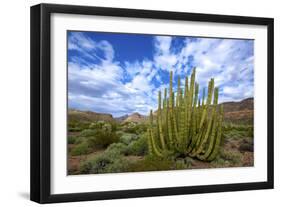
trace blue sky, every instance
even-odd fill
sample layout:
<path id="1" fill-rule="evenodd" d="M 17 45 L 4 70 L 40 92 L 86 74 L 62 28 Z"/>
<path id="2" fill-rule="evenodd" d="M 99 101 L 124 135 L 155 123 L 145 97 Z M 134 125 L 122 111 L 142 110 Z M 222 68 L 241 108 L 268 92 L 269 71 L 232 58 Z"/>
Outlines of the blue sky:
<path id="1" fill-rule="evenodd" d="M 254 40 L 248 40 L 170 36 L 143 35 L 141 34 L 127 34 L 92 32 L 84 32 L 68 31 L 68 100 L 69 108 L 81 110 L 89 110 L 102 113 L 109 113 L 116 117 L 137 112 L 147 115 L 149 110 L 157 108 L 157 95 L 159 90 L 163 91 L 169 84 L 169 71 L 173 70 L 174 76 L 174 85 L 176 85 L 176 80 L 179 76 L 183 84 L 185 75 L 190 75 L 192 68 L 196 66 L 196 80 L 200 86 L 200 93 L 207 86 L 209 79 L 213 77 L 215 80 L 215 86 L 219 86 L 219 102 L 234 101 L 239 101 L 249 97 L 253 97 L 254 89 Z"/>

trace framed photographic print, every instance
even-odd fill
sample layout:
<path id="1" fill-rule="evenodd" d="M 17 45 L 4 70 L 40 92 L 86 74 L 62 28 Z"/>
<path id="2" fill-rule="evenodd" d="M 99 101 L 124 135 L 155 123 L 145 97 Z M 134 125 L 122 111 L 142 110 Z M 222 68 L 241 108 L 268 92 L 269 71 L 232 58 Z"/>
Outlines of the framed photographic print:
<path id="1" fill-rule="evenodd" d="M 46 4 L 31 6 L 31 200 L 42 203 L 94 200 L 201 193 L 273 188 L 273 19 L 269 18 L 219 15 L 78 6 Z"/>

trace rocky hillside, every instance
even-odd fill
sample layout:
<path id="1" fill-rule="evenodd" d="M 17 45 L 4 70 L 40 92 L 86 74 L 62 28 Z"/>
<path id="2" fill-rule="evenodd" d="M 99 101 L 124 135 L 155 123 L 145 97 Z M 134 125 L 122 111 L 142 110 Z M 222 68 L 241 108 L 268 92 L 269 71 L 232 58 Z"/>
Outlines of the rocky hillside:
<path id="1" fill-rule="evenodd" d="M 234 122 L 253 123 L 254 113 L 254 99 L 252 98 L 248 98 L 238 102 L 228 102 L 222 103 L 224 107 L 224 120 L 227 122 Z"/>
<path id="2" fill-rule="evenodd" d="M 83 121 L 87 122 L 100 121 L 105 121 L 114 122 L 116 121 L 120 123 L 132 122 L 136 122 L 137 123 L 146 121 L 148 118 L 148 116 L 142 115 L 136 112 L 130 115 L 126 115 L 116 118 L 112 118 L 114 117 L 110 114 L 100 113 L 88 111 L 70 110 L 68 112 L 68 120 L 71 121 Z M 224 107 L 224 119 L 226 122 L 241 123 L 253 123 L 254 109 L 254 102 L 253 98 L 249 98 L 243 100 L 239 102 L 228 102 L 222 103 Z M 157 112 L 156 110 L 153 115 L 156 116 Z"/>
<path id="3" fill-rule="evenodd" d="M 121 123 L 122 122 L 128 118 L 129 116 L 127 113 L 126 115 L 118 117 L 115 118 L 116 121 Z"/>
<path id="4" fill-rule="evenodd" d="M 123 121 L 123 123 L 128 122 L 137 122 L 135 123 L 144 122 L 146 119 L 147 121 L 147 116 L 142 115 L 138 113 L 134 113 L 130 115 Z"/>
<path id="5" fill-rule="evenodd" d="M 90 111 L 84 111 L 74 110 L 70 109 L 68 112 L 68 120 L 71 121 L 90 122 L 99 121 L 103 121 L 114 122 L 115 120 L 111 114 L 99 113 L 94 112 Z"/>

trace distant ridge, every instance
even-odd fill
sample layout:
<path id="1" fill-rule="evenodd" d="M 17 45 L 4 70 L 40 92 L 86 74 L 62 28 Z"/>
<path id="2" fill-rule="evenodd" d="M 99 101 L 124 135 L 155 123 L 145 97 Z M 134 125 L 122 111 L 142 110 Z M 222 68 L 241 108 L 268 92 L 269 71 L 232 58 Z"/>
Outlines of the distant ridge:
<path id="1" fill-rule="evenodd" d="M 118 117 L 117 117 L 114 119 L 118 122 L 122 122 L 128 118 L 130 116 L 128 114 Z"/>
<path id="2" fill-rule="evenodd" d="M 254 98 L 248 98 L 238 102 L 228 102 L 220 103 L 223 105 L 224 111 L 224 119 L 225 121 L 234 122 L 253 123 L 254 115 Z"/>
<path id="3" fill-rule="evenodd" d="M 115 118 L 110 114 L 106 113 L 100 113 L 89 111 L 83 111 L 71 109 L 69 110 L 68 111 L 68 120 L 71 121 L 93 122 L 96 121 L 104 121 L 124 123 L 129 122 L 134 122 L 139 123 L 144 122 L 148 119 L 148 115 L 141 115 L 140 113 L 136 112 L 129 115 L 127 114 L 123 116 Z M 227 102 L 221 103 L 224 107 L 224 120 L 228 122 L 234 122 L 253 123 L 254 115 L 254 99 L 252 98 L 248 98 L 238 102 Z M 154 111 L 153 115 L 156 116 L 157 112 L 158 111 Z"/>
<path id="4" fill-rule="evenodd" d="M 147 121 L 147 116 L 142 115 L 136 112 L 134 113 L 133 113 L 126 118 L 123 122 L 123 123 L 130 122 L 137 122 L 135 123 L 144 122 L 146 119 Z"/>
<path id="5" fill-rule="evenodd" d="M 90 111 L 82 111 L 70 109 L 69 111 L 68 109 L 68 120 L 71 121 L 82 121 L 87 122 L 102 121 L 115 122 L 115 120 L 111 114 L 101 113 L 94 112 Z"/>

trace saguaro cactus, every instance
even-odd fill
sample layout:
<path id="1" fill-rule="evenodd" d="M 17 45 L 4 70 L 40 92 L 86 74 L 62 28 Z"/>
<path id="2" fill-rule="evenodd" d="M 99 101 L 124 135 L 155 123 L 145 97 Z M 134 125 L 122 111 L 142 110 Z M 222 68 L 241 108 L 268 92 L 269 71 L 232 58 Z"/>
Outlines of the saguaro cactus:
<path id="1" fill-rule="evenodd" d="M 214 87 L 214 79 L 210 79 L 208 86 L 207 99 L 205 101 L 205 89 L 203 89 L 203 95 L 199 97 L 199 84 L 195 82 L 196 69 L 194 68 L 191 75 L 189 84 L 189 78 L 186 76 L 184 88 L 181 88 L 180 80 L 178 77 L 177 86 L 177 91 L 173 91 L 173 74 L 171 71 L 170 74 L 169 97 L 167 97 L 167 89 L 164 90 L 164 97 L 162 101 L 161 91 L 159 91 L 158 98 L 158 107 L 156 119 L 156 126 L 154 125 L 152 109 L 150 113 L 150 126 L 148 129 L 148 139 L 149 152 L 157 156 L 163 156 L 163 151 L 170 151 L 187 156 L 194 157 L 201 160 L 208 161 L 215 159 L 218 153 L 221 141 L 223 114 L 223 110 L 222 105 L 219 110 L 217 106 L 218 102 L 219 89 Z"/>

